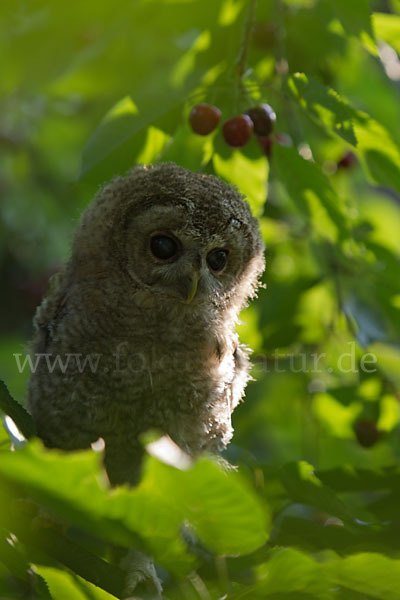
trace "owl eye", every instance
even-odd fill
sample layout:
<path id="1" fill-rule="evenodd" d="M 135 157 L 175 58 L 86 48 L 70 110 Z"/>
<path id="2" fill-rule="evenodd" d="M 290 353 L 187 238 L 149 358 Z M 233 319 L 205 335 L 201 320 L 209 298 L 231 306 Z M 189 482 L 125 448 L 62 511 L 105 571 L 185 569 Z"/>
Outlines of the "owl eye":
<path id="1" fill-rule="evenodd" d="M 178 250 L 178 245 L 176 241 L 172 238 L 168 236 L 164 235 L 156 235 L 151 238 L 150 244 L 150 248 L 153 255 L 157 258 L 163 260 L 167 260 L 173 258 L 177 254 Z"/>
<path id="2" fill-rule="evenodd" d="M 213 271 L 218 272 L 222 270 L 225 266 L 227 261 L 228 251 L 224 249 L 215 249 L 208 254 L 207 259 L 207 264 Z"/>

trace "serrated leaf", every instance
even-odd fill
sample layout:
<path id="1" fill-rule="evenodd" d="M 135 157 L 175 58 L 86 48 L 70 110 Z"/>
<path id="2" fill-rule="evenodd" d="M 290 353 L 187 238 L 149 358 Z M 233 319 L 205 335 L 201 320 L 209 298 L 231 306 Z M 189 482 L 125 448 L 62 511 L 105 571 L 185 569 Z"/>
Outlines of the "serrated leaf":
<path id="1" fill-rule="evenodd" d="M 302 106 L 321 121 L 327 129 L 338 135 L 352 145 L 357 146 L 357 141 L 353 127 L 353 120 L 356 116 L 356 111 L 334 90 L 323 85 L 317 80 L 302 73 L 297 73 L 288 79 L 288 83 L 289 87 Z"/>
<path id="2" fill-rule="evenodd" d="M 31 578 L 30 577 L 31 566 L 24 555 L 10 542 L 1 536 L 6 531 L 0 531 L 0 560 L 11 574 L 18 579 L 29 582 Z M 42 577 L 37 576 L 33 583 L 35 592 L 40 600 L 53 600 L 45 581 Z"/>
<path id="3" fill-rule="evenodd" d="M 365 113 L 355 109 L 335 91 L 323 85 L 314 79 L 303 74 L 299 73 L 288 79 L 288 86 L 301 105 L 311 117 L 329 131 L 340 136 L 357 148 L 364 160 L 371 178 L 376 182 L 386 186 L 391 186 L 400 193 L 400 146 L 392 137 L 385 127 Z"/>
<path id="4" fill-rule="evenodd" d="M 164 464 L 148 456 L 142 480 L 136 488 L 121 487 L 111 490 L 100 482 L 98 468 L 98 457 L 91 451 L 66 454 L 56 451 L 45 450 L 39 443 L 34 442 L 17 452 L 3 454 L 0 466 L 0 473 L 8 480 L 21 486 L 34 500 L 69 522 L 116 544 L 127 546 L 135 545 L 141 539 L 159 562 L 175 573 L 184 573 L 193 568 L 194 560 L 187 552 L 179 534 L 180 528 L 186 519 L 192 523 L 203 542 L 216 552 L 227 554 L 249 553 L 266 542 L 269 527 L 267 508 L 262 508 L 258 500 L 246 486 L 237 473 L 225 473 L 209 460 L 203 459 L 195 463 L 192 468 L 184 472 Z"/>
<path id="5" fill-rule="evenodd" d="M 179 535 L 179 529 L 185 517 L 181 506 L 173 501 L 174 496 L 172 492 L 164 498 L 158 494 L 159 488 L 155 479 L 148 475 L 137 488 L 131 489 L 123 487 L 111 491 L 107 486 L 104 477 L 99 471 L 99 456 L 91 451 L 68 453 L 46 450 L 39 442 L 35 441 L 17 452 L 3 453 L 0 465 L 0 472 L 6 480 L 21 486 L 29 496 L 52 513 L 59 516 L 67 522 L 117 545 L 128 547 L 144 543 L 154 554 L 159 561 L 174 572 L 184 572 L 193 567 L 193 558 L 188 555 Z"/>
<path id="6" fill-rule="evenodd" d="M 41 575 L 48 585 L 54 600 L 115 600 L 115 596 L 110 594 L 78 576 L 49 566 L 35 565 L 35 572 Z"/>
<path id="7" fill-rule="evenodd" d="M 73 575 L 63 570 L 52 567 L 42 566 L 37 565 L 35 568 L 35 572 L 39 574 L 46 582 L 50 590 L 50 592 L 54 600 L 88 600 L 88 597 L 76 585 Z M 104 592 L 102 597 L 98 596 L 99 600 L 104 598 L 104 600 L 109 599 L 115 599 L 115 596 L 113 596 Z"/>

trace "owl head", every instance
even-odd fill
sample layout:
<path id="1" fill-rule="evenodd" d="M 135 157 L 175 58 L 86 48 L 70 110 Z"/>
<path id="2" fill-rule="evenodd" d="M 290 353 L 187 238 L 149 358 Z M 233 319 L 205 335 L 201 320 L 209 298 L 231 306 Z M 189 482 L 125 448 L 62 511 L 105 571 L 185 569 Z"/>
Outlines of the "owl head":
<path id="1" fill-rule="evenodd" d="M 98 277 L 108 273 L 121 278 L 136 291 L 146 292 L 162 306 L 166 300 L 184 308 L 190 305 L 191 309 L 206 303 L 218 307 L 235 305 L 236 309 L 241 308 L 249 297 L 253 296 L 258 285 L 258 279 L 264 268 L 264 248 L 256 219 L 252 216 L 248 205 L 236 189 L 214 176 L 191 172 L 173 163 L 164 163 L 154 166 L 137 166 L 124 177 L 118 177 L 102 189 L 83 216 L 75 237 L 72 259 L 75 271 L 85 278 Z"/>

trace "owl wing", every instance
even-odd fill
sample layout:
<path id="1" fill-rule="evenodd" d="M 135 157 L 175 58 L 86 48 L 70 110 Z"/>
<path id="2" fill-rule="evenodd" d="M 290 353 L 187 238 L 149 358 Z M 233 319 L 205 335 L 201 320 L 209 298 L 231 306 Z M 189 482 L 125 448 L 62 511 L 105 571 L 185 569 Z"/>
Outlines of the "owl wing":
<path id="1" fill-rule="evenodd" d="M 234 376 L 231 385 L 231 400 L 232 404 L 231 409 L 233 411 L 243 397 L 245 388 L 250 377 L 249 373 L 250 365 L 249 355 L 250 351 L 245 345 L 238 343 L 235 348 L 233 353 L 234 365 Z"/>
<path id="2" fill-rule="evenodd" d="M 54 335 L 58 323 L 64 318 L 67 313 L 67 292 L 63 282 L 63 273 L 56 273 L 49 279 L 49 292 L 37 309 L 34 319 L 34 326 L 36 331 L 32 346 L 32 351 L 36 353 L 46 353 L 48 350 Z"/>

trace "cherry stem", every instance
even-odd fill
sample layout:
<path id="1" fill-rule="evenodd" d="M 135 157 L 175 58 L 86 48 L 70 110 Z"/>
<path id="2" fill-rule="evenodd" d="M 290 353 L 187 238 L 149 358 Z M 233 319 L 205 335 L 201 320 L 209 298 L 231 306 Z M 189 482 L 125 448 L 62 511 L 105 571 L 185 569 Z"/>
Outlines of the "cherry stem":
<path id="1" fill-rule="evenodd" d="M 248 52 L 251 40 L 254 27 L 255 19 L 255 14 L 256 4 L 257 0 L 250 0 L 248 16 L 244 27 L 244 31 L 242 41 L 237 60 L 236 64 L 238 80 L 238 88 L 241 89 L 242 87 L 242 80 L 244 75 L 246 71 L 247 63 Z"/>

